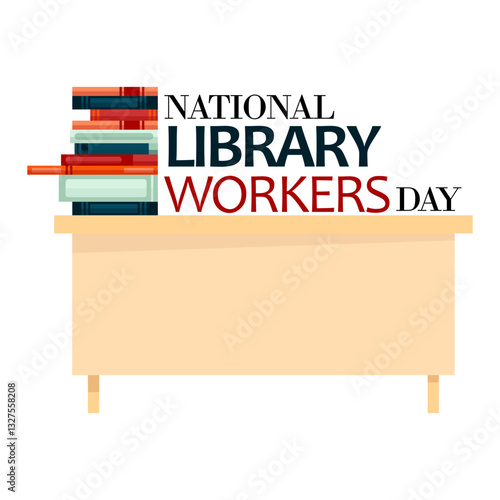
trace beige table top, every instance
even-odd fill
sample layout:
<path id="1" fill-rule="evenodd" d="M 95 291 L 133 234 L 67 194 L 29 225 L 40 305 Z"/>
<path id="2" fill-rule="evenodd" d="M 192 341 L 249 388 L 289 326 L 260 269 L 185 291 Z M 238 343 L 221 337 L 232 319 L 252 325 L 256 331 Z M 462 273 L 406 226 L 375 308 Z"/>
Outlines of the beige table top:
<path id="1" fill-rule="evenodd" d="M 327 233 L 350 234 L 440 234 L 472 233 L 473 220 L 472 216 L 454 215 L 285 215 L 221 215 L 217 216 L 199 215 L 162 215 L 158 216 L 55 216 L 55 233 L 92 234 L 244 234 L 312 234 Z"/>

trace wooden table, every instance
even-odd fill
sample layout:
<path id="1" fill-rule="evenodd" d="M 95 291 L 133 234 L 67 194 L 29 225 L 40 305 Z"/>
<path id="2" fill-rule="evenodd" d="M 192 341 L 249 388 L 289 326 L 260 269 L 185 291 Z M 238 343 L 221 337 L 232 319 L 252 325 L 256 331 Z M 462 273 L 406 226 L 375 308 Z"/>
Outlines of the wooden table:
<path id="1" fill-rule="evenodd" d="M 73 320 L 80 332 L 73 340 L 73 374 L 88 376 L 89 412 L 99 412 L 99 375 L 183 374 L 298 375 L 366 375 L 376 371 L 385 375 L 426 375 L 428 379 L 428 412 L 439 412 L 439 375 L 454 374 L 454 255 L 455 233 L 472 233 L 472 216 L 281 216 L 196 216 L 55 216 L 55 233 L 73 233 Z"/>

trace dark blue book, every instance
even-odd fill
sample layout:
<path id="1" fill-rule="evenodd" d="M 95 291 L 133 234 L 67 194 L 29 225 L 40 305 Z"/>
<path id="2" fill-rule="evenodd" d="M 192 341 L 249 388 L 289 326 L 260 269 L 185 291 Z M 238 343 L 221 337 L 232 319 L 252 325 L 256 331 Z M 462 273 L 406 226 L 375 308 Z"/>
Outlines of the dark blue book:
<path id="1" fill-rule="evenodd" d="M 73 109 L 129 109 L 133 110 L 146 109 L 158 109 L 158 100 L 157 96 L 142 96 L 124 97 L 102 96 L 73 96 L 72 99 Z"/>
<path id="2" fill-rule="evenodd" d="M 75 154 L 78 155 L 102 155 L 106 154 L 115 155 L 136 155 L 149 154 L 149 143 L 75 143 Z"/>
<path id="3" fill-rule="evenodd" d="M 73 202 L 72 207 L 72 214 L 75 215 L 158 215 L 158 202 Z"/>

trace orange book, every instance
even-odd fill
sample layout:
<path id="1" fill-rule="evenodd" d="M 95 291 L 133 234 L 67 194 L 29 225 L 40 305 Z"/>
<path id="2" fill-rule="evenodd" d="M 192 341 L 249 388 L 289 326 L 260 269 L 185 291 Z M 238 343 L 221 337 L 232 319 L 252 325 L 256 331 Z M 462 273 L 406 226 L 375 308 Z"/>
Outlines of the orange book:
<path id="1" fill-rule="evenodd" d="M 72 95 L 75 96 L 143 96 L 158 96 L 158 87 L 73 87 Z"/>
<path id="2" fill-rule="evenodd" d="M 158 121 L 149 120 L 133 121 L 129 120 L 111 121 L 107 120 L 99 121 L 93 120 L 91 121 L 73 121 L 73 130 L 109 129 L 112 130 L 143 130 L 158 129 Z"/>
<path id="3" fill-rule="evenodd" d="M 63 165 L 59 166 L 28 166 L 28 175 L 128 175 L 157 175 L 158 171 L 157 165 L 153 165 L 149 166 L 145 165 Z"/>

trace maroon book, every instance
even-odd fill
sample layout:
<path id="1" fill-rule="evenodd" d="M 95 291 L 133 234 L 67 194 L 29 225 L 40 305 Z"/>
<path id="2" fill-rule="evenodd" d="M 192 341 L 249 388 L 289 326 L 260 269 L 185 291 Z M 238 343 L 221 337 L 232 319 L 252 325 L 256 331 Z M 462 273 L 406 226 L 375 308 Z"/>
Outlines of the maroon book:
<path id="1" fill-rule="evenodd" d="M 73 166 L 80 165 L 137 165 L 154 166 L 158 165 L 158 155 L 117 155 L 113 154 L 107 155 L 93 155 L 61 155 L 61 165 Z"/>

